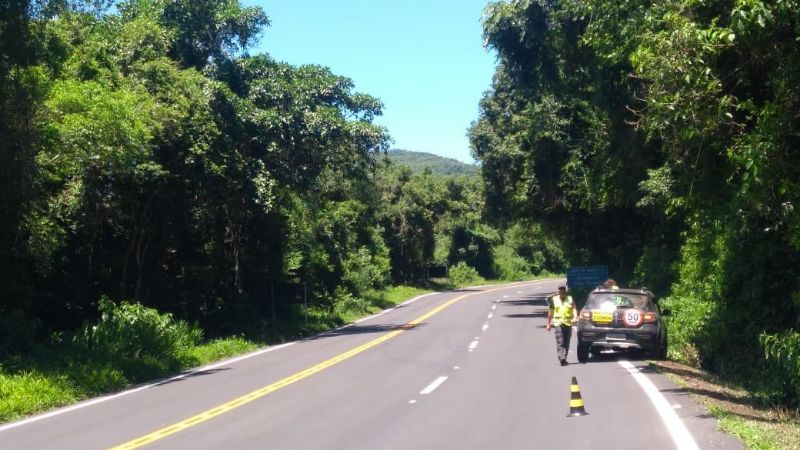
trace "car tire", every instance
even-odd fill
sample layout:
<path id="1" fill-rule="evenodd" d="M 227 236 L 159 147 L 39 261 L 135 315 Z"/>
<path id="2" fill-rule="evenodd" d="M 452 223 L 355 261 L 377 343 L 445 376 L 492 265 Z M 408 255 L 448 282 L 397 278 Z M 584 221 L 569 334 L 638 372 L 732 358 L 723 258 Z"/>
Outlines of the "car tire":
<path id="1" fill-rule="evenodd" d="M 577 358 L 579 363 L 583 363 L 587 362 L 589 358 L 590 346 L 588 343 L 584 343 L 579 338 L 577 349 Z"/>
<path id="2" fill-rule="evenodd" d="M 654 355 L 656 359 L 662 360 L 667 358 L 668 350 L 666 343 L 665 345 L 659 347 L 655 353 L 655 355 Z"/>

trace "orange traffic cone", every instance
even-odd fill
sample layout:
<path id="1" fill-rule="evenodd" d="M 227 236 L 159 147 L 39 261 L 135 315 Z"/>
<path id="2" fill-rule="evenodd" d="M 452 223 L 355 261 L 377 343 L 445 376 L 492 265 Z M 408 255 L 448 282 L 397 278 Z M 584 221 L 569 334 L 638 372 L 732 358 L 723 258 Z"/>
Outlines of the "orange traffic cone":
<path id="1" fill-rule="evenodd" d="M 584 407 L 584 403 L 582 399 L 576 377 L 572 377 L 572 380 L 570 389 L 571 393 L 570 406 L 570 411 L 567 415 L 567 417 L 574 417 L 588 415 Z"/>

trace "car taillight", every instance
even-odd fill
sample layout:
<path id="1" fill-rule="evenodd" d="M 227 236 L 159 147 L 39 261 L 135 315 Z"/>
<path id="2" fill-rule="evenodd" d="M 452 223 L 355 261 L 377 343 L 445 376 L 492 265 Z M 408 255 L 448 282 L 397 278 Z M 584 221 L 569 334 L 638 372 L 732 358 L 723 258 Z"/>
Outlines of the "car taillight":
<path id="1" fill-rule="evenodd" d="M 643 315 L 643 322 L 646 323 L 652 323 L 656 322 L 657 318 L 655 313 L 651 312 L 645 312 Z"/>
<path id="2" fill-rule="evenodd" d="M 586 320 L 591 320 L 591 312 L 587 310 L 583 310 L 580 314 L 580 318 Z"/>

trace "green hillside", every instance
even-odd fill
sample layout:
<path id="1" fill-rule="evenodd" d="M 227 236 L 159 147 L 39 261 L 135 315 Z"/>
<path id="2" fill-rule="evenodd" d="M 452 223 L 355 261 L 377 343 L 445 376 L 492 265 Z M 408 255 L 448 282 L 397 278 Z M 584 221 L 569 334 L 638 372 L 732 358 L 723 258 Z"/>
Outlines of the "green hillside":
<path id="1" fill-rule="evenodd" d="M 428 153 L 397 149 L 389 150 L 388 155 L 394 163 L 410 166 L 414 171 L 421 171 L 428 167 L 435 173 L 453 175 L 480 176 L 480 167 L 476 165 L 464 163 L 455 159 L 440 156 Z"/>

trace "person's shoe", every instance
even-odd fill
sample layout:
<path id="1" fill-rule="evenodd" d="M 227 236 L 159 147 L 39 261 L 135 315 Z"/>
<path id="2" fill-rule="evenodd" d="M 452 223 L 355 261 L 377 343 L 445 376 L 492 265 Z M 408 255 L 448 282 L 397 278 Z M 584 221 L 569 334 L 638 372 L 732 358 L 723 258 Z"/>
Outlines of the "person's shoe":
<path id="1" fill-rule="evenodd" d="M 560 361 L 560 365 L 563 366 L 564 366 L 568 365 L 567 361 L 565 359 L 561 359 Z"/>

